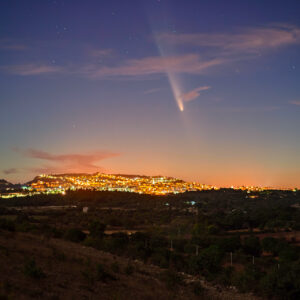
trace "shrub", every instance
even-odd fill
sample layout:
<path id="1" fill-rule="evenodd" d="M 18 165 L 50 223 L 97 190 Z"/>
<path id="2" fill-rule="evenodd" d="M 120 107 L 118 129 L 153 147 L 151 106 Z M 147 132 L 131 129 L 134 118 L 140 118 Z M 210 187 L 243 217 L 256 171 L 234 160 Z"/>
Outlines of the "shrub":
<path id="1" fill-rule="evenodd" d="M 93 236 L 87 236 L 84 241 L 84 245 L 90 247 L 97 248 L 95 249 L 100 249 L 102 244 L 102 240 L 101 240 L 97 238 L 91 237 Z"/>
<path id="2" fill-rule="evenodd" d="M 248 254 L 255 256 L 260 256 L 261 252 L 261 247 L 260 242 L 258 237 L 252 236 L 248 236 L 250 237 L 245 238 L 243 244 L 243 248 L 245 253 Z"/>
<path id="3" fill-rule="evenodd" d="M 92 285 L 92 283 L 93 285 L 95 280 L 95 276 L 94 272 L 92 272 L 91 268 L 86 268 L 86 269 L 81 271 L 81 273 L 84 278 L 88 283 Z"/>
<path id="4" fill-rule="evenodd" d="M 40 228 L 42 232 L 46 237 L 61 238 L 62 236 L 62 232 L 56 228 L 48 225 L 49 224 L 43 224 Z"/>
<path id="5" fill-rule="evenodd" d="M 163 268 L 168 268 L 169 266 L 170 251 L 166 249 L 162 248 L 156 248 L 154 251 L 151 256 L 151 262 L 154 264 L 159 266 Z"/>
<path id="6" fill-rule="evenodd" d="M 73 229 L 69 229 L 65 234 L 65 238 L 73 242 L 80 242 L 82 241 L 86 238 L 86 234 L 84 233 L 80 230 L 76 228 L 71 228 Z"/>
<path id="7" fill-rule="evenodd" d="M 125 268 L 125 274 L 128 275 L 132 275 L 134 271 L 134 268 L 132 264 L 128 263 L 126 267 Z"/>
<path id="8" fill-rule="evenodd" d="M 60 261 L 65 261 L 66 259 L 66 255 L 58 249 L 54 247 L 52 249 L 52 253 L 54 258 Z"/>
<path id="9" fill-rule="evenodd" d="M 299 253 L 297 248 L 292 246 L 288 244 L 279 252 L 279 256 L 280 262 L 289 262 L 297 260 L 299 256 Z"/>
<path id="10" fill-rule="evenodd" d="M 168 289 L 173 289 L 179 287 L 177 286 L 183 284 L 183 280 L 182 276 L 178 273 L 170 269 L 169 269 L 162 273 L 162 279 L 165 283 Z"/>
<path id="11" fill-rule="evenodd" d="M 96 276 L 97 280 L 104 282 L 106 282 L 110 280 L 116 280 L 115 276 L 114 276 L 106 271 L 103 265 L 102 264 L 98 264 L 97 267 L 97 274 Z"/>
<path id="12" fill-rule="evenodd" d="M 1 229 L 13 232 L 15 231 L 15 225 L 13 221 L 12 220 L 8 220 L 4 218 L 1 218 L 0 221 L 0 229 Z"/>
<path id="13" fill-rule="evenodd" d="M 233 237 L 225 238 L 221 238 L 218 242 L 219 248 L 226 252 L 233 252 L 237 250 L 241 247 L 240 237 L 239 236 L 235 236 Z"/>
<path id="14" fill-rule="evenodd" d="M 217 226 L 212 224 L 213 225 L 209 225 L 208 224 L 207 229 L 208 234 L 214 235 L 219 233 L 220 231 L 220 230 Z"/>
<path id="15" fill-rule="evenodd" d="M 200 269 L 203 269 L 208 271 L 212 273 L 215 273 L 219 271 L 221 267 L 221 263 L 224 253 L 225 252 L 222 252 L 218 246 L 214 245 L 211 246 L 201 251 L 199 255 L 199 259 L 198 261 Z"/>
<path id="16" fill-rule="evenodd" d="M 113 262 L 111 265 L 111 268 L 114 273 L 119 273 L 120 271 L 120 267 L 118 263 L 117 262 Z"/>
<path id="17" fill-rule="evenodd" d="M 267 237 L 262 240 L 262 247 L 264 251 L 271 252 L 275 255 L 278 255 L 278 239 L 272 238 L 274 237 Z"/>
<path id="18" fill-rule="evenodd" d="M 222 271 L 218 278 L 218 283 L 219 281 L 222 285 L 227 286 L 232 285 L 232 281 L 234 272 L 234 268 L 231 266 L 227 267 L 225 267 Z"/>
<path id="19" fill-rule="evenodd" d="M 23 271 L 25 276 L 26 276 L 37 279 L 41 279 L 41 278 L 45 277 L 45 275 L 41 268 L 39 268 L 36 264 L 35 260 L 33 259 L 32 259 L 25 262 Z"/>
<path id="20" fill-rule="evenodd" d="M 92 221 L 89 225 L 88 229 L 89 229 L 90 233 L 90 237 L 91 236 L 95 238 L 101 238 L 103 237 L 106 226 L 106 225 L 98 221 Z"/>
<path id="21" fill-rule="evenodd" d="M 193 293 L 198 296 L 202 295 L 204 291 L 204 289 L 200 282 L 198 281 L 194 282 L 191 283 Z"/>
<path id="22" fill-rule="evenodd" d="M 269 296 L 275 295 L 281 299 L 289 299 L 293 300 L 300 299 L 300 279 L 299 275 L 300 271 L 300 262 L 295 263 L 282 265 L 279 267 L 281 268 L 275 267 L 267 274 L 261 279 L 261 288 L 263 292 Z"/>
<path id="23" fill-rule="evenodd" d="M 248 264 L 244 270 L 244 271 L 234 274 L 233 279 L 233 280 L 235 284 L 241 292 L 252 291 L 257 291 L 259 287 L 259 283 L 260 279 L 264 276 L 264 274 L 257 265 L 256 265 Z"/>

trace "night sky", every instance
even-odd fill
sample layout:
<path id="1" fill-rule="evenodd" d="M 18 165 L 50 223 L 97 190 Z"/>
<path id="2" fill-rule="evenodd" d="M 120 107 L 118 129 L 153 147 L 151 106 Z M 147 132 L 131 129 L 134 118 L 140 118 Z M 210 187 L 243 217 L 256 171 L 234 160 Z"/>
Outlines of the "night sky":
<path id="1" fill-rule="evenodd" d="M 128 0 L 110 1 L 68 0 L 63 1 L 29 0 L 5 0 L 0 3 L 0 177 L 15 182 L 24 182 L 41 173 L 96 172 L 175 176 L 183 179 L 221 186 L 248 185 L 283 187 L 300 187 L 300 1 L 256 1 Z"/>

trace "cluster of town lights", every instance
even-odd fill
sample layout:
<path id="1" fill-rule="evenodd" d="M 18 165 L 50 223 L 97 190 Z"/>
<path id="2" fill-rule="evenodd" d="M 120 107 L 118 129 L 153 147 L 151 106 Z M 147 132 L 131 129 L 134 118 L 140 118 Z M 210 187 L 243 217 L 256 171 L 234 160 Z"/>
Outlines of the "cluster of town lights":
<path id="1" fill-rule="evenodd" d="M 22 197 L 32 195 L 44 193 L 47 194 L 64 194 L 69 190 L 75 191 L 80 190 L 105 191 L 109 191 L 130 192 L 142 194 L 160 195 L 175 194 L 191 191 L 218 190 L 218 187 L 194 182 L 186 182 L 177 178 L 161 176 L 117 175 L 112 174 L 97 173 L 93 174 L 67 174 L 51 175 L 43 174 L 38 176 L 32 181 L 22 187 L 22 191 L 17 191 L 13 189 L 10 189 L 0 195 L 0 198 Z M 269 187 L 241 186 L 240 187 L 232 186 L 231 188 L 235 190 L 243 190 L 249 192 L 256 192 L 268 190 L 273 190 Z"/>
<path id="2" fill-rule="evenodd" d="M 96 174 L 52 175 L 41 175 L 33 182 L 28 187 L 30 191 L 43 192 L 47 193 L 52 192 L 62 193 L 68 190 L 80 190 L 113 191 L 132 192 L 141 194 L 164 195 L 174 193 L 182 193 L 188 191 L 195 191 L 217 189 L 217 187 L 193 182 L 186 182 L 172 177 L 156 176 L 132 176 L 97 173 Z"/>

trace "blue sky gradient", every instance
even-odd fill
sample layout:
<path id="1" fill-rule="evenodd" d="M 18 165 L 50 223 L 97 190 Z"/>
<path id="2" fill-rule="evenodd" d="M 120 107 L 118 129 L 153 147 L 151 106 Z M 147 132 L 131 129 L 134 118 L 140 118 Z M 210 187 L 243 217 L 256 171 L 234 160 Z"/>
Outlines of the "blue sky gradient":
<path id="1" fill-rule="evenodd" d="M 243 185 L 257 185 L 283 187 L 300 187 L 300 34 L 300 1 L 120 1 L 37 1 L 1 1 L 0 9 L 0 176 L 15 182 L 23 182 L 40 173 L 69 171 L 131 173 L 154 175 L 167 175 L 220 186 Z"/>

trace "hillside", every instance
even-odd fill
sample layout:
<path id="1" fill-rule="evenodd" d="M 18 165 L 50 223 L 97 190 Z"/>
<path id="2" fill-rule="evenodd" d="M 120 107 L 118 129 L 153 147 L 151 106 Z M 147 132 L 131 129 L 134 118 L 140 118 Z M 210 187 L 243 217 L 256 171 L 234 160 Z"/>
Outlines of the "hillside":
<path id="1" fill-rule="evenodd" d="M 20 184 L 13 184 L 3 179 L 0 179 L 0 193 L 2 192 L 6 192 L 20 189 Z"/>
<path id="2" fill-rule="evenodd" d="M 165 270 L 151 265 L 146 265 L 138 261 L 133 261 L 77 244 L 59 239 L 47 238 L 26 233 L 14 233 L 7 231 L 0 231 L 0 263 L 1 267 L 0 278 L 0 299 L 118 299 L 250 299 L 257 299 L 252 296 L 239 294 L 233 291 L 227 290 L 221 291 L 212 286 L 207 285 L 202 281 L 186 275 L 181 278 L 169 275 Z"/>

